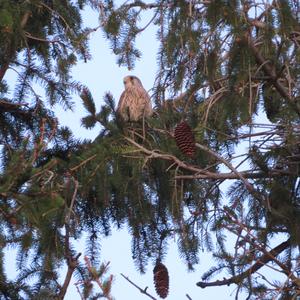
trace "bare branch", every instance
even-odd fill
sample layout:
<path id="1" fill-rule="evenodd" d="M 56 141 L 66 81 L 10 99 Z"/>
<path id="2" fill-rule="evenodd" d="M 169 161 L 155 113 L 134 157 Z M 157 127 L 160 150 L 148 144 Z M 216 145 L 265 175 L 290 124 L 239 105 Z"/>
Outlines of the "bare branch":
<path id="1" fill-rule="evenodd" d="M 90 157 L 86 159 L 77 165 L 71 168 L 70 167 L 70 171 L 72 171 L 72 172 L 76 170 L 81 167 L 81 166 L 85 164 L 91 160 L 97 157 L 97 154 L 95 154 Z"/>
<path id="2" fill-rule="evenodd" d="M 158 300 L 156 298 L 151 295 L 147 292 L 148 287 L 147 287 L 144 289 L 140 288 L 138 285 L 131 281 L 128 277 L 121 273 L 121 276 L 124 278 L 131 284 L 138 289 L 141 293 L 146 295 L 150 298 L 154 300 Z"/>
<path id="3" fill-rule="evenodd" d="M 274 66 L 270 64 L 268 60 L 264 58 L 260 52 L 255 46 L 251 38 L 249 36 L 248 40 L 248 44 L 254 55 L 257 62 L 257 63 L 261 65 L 264 72 L 267 76 L 269 76 L 275 88 L 276 88 L 280 95 L 286 99 L 291 100 L 291 95 L 288 94 L 288 91 L 280 82 Z"/>
<path id="4" fill-rule="evenodd" d="M 81 252 L 75 257 L 73 257 L 70 248 L 70 242 L 69 237 L 70 239 L 69 230 L 69 225 L 65 223 L 65 228 L 66 232 L 65 237 L 65 258 L 67 261 L 68 269 L 63 285 L 60 289 L 60 291 L 57 297 L 58 300 L 63 300 L 67 291 L 69 285 L 74 271 L 77 266 L 79 257 L 81 256 Z"/>
<path id="5" fill-rule="evenodd" d="M 150 156 L 150 158 L 159 158 L 170 161 L 175 162 L 178 166 L 190 171 L 197 172 L 202 173 L 200 172 L 208 173 L 210 172 L 201 169 L 195 166 L 190 165 L 180 160 L 176 157 L 172 155 L 168 154 L 161 153 L 156 150 L 150 150 L 144 147 L 136 142 L 132 139 L 128 137 L 124 137 L 126 140 L 138 148 L 142 152 Z"/>
<path id="6" fill-rule="evenodd" d="M 58 293 L 57 299 L 60 300 L 64 299 L 66 293 L 72 277 L 74 271 L 77 265 L 78 261 L 78 259 L 81 255 L 81 253 L 80 253 L 74 258 L 72 258 L 68 259 L 68 268 L 67 272 L 63 285 L 60 290 L 59 295 Z"/>
<path id="7" fill-rule="evenodd" d="M 214 286 L 221 286 L 226 285 L 237 284 L 257 271 L 269 262 L 275 260 L 273 259 L 279 255 L 279 254 L 285 250 L 290 247 L 290 241 L 289 239 L 277 246 L 270 251 L 266 251 L 253 265 L 244 272 L 236 276 L 227 279 L 219 280 L 212 282 L 205 282 L 201 281 L 196 284 L 198 286 L 202 288 L 204 288 Z"/>
<path id="8" fill-rule="evenodd" d="M 174 178 L 177 179 L 208 179 L 219 180 L 230 179 L 235 180 L 241 178 L 235 173 L 214 173 L 210 172 L 209 174 L 205 174 L 183 175 L 179 175 Z M 274 178 L 279 177 L 285 175 L 291 175 L 291 173 L 289 173 L 283 170 L 277 170 L 269 171 L 268 173 L 260 172 L 256 172 L 252 170 L 248 170 L 250 171 L 245 171 L 239 172 L 239 175 L 246 179 L 268 178 Z"/>
<path id="9" fill-rule="evenodd" d="M 71 214 L 73 211 L 73 206 L 74 206 L 77 193 L 79 184 L 77 180 L 75 180 L 72 176 L 72 179 L 74 183 L 75 186 L 74 189 L 71 201 L 70 208 L 69 206 L 68 211 L 65 217 L 65 223 L 68 224 L 69 224 L 70 219 L 71 215 Z M 70 180 L 70 174 L 68 174 L 68 180 Z"/>

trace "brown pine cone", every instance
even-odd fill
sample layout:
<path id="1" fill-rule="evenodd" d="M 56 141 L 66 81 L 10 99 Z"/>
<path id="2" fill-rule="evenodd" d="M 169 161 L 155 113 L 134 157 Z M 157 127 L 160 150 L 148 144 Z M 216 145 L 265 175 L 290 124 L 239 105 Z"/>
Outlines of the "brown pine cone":
<path id="1" fill-rule="evenodd" d="M 154 278 L 154 283 L 157 294 L 163 299 L 167 297 L 169 289 L 169 278 L 168 271 L 165 265 L 159 262 L 157 262 L 153 270 Z"/>
<path id="2" fill-rule="evenodd" d="M 174 134 L 175 140 L 178 147 L 181 151 L 183 153 L 188 156 L 192 158 L 195 156 L 196 152 L 196 148 L 194 135 L 190 127 L 187 123 L 186 121 L 182 121 L 176 126 Z"/>

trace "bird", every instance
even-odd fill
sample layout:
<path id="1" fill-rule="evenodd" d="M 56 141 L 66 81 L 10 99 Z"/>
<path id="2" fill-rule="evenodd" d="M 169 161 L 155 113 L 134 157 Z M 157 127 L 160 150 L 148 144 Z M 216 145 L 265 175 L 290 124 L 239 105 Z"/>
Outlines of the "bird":
<path id="1" fill-rule="evenodd" d="M 144 119 L 152 116 L 153 111 L 150 98 L 147 92 L 144 88 L 141 81 L 138 77 L 130 75 L 131 76 L 125 76 L 123 80 L 125 88 L 120 97 L 116 111 L 117 115 L 122 121 L 127 122 L 137 122 Z"/>

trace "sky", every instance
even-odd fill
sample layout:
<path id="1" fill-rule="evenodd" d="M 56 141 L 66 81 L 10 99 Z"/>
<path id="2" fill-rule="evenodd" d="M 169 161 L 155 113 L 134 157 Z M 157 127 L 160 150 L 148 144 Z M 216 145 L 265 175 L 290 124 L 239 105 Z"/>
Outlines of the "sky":
<path id="1" fill-rule="evenodd" d="M 150 90 L 154 83 L 155 76 L 157 72 L 156 55 L 158 46 L 155 29 L 150 26 L 140 37 L 137 41 L 137 45 L 142 53 L 142 58 L 136 64 L 134 70 L 130 71 L 123 67 L 119 67 L 116 63 L 117 58 L 111 51 L 108 41 L 105 40 L 103 32 L 99 30 L 91 34 L 90 48 L 93 59 L 86 63 L 80 62 L 73 70 L 74 79 L 83 83 L 90 89 L 96 102 L 97 110 L 99 111 L 105 93 L 110 91 L 117 102 L 123 89 L 123 77 L 130 74 L 138 76 L 141 80 L 146 90 Z M 110 262 L 110 272 L 115 278 L 112 288 L 112 294 L 116 300 L 134 300 L 151 299 L 141 293 L 119 274 L 122 273 L 129 277 L 133 282 L 143 288 L 148 287 L 147 291 L 153 296 L 159 299 L 155 292 L 153 281 L 153 265 L 149 264 L 144 275 L 140 274 L 135 267 L 131 252 L 131 238 L 125 226 L 122 230 L 113 229 L 111 236 L 101 239 L 101 254 L 100 261 L 105 262 Z M 196 286 L 196 282 L 201 281 L 201 275 L 211 268 L 214 264 L 211 254 L 204 252 L 200 253 L 200 263 L 196 267 L 194 272 L 188 272 L 186 266 L 178 253 L 175 239 L 169 245 L 169 250 L 164 263 L 169 270 L 170 286 L 168 300 L 188 299 L 186 293 L 194 300 L 203 299 L 216 299 L 223 300 L 234 299 L 236 286 L 216 287 L 202 289 Z M 56 106 L 56 110 L 61 125 L 68 125 L 78 137 L 94 139 L 101 127 L 97 127 L 91 131 L 84 129 L 80 124 L 80 120 L 86 113 L 79 97 L 75 95 L 74 100 L 75 104 L 73 112 L 67 112 Z M 92 27 L 98 26 L 98 14 L 88 9 L 83 14 L 86 25 Z M 7 249 L 6 258 L 8 259 L 7 268 L 10 278 L 15 275 L 13 264 L 14 249 Z M 73 279 L 65 298 L 66 300 L 81 299 L 74 285 L 75 281 Z M 76 242 L 76 250 L 83 253 L 80 259 L 82 263 L 85 252 L 84 237 Z M 62 268 L 61 273 L 63 279 L 66 269 Z"/>

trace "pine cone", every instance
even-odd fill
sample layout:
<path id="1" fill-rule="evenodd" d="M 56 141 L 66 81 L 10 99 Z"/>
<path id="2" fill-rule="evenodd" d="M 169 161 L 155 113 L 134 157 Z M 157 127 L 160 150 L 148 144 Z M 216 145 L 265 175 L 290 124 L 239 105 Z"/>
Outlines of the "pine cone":
<path id="1" fill-rule="evenodd" d="M 169 288 L 169 278 L 168 271 L 165 265 L 159 262 L 157 262 L 153 270 L 154 278 L 154 282 L 156 291 L 159 296 L 164 299 L 165 298 L 167 297 Z"/>
<path id="2" fill-rule="evenodd" d="M 188 156 L 192 158 L 195 156 L 196 150 L 195 140 L 194 136 L 190 127 L 187 123 L 186 121 L 182 121 L 176 126 L 175 131 L 175 140 L 178 147 L 181 151 L 183 153 Z"/>

